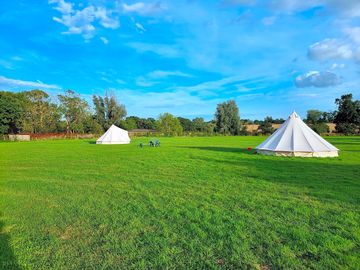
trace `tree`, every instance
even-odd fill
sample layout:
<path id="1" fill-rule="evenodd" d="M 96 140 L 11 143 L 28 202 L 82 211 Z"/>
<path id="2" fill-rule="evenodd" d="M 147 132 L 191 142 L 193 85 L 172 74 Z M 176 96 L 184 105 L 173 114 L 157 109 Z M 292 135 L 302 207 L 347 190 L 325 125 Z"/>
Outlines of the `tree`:
<path id="1" fill-rule="evenodd" d="M 274 131 L 274 127 L 273 129 L 272 124 L 273 120 L 272 117 L 267 116 L 264 120 L 260 125 L 259 124 L 258 131 L 265 135 L 272 134 Z"/>
<path id="2" fill-rule="evenodd" d="M 329 132 L 329 128 L 327 124 L 326 123 L 328 119 L 328 114 L 325 112 L 324 112 L 317 110 L 308 110 L 307 113 L 307 117 L 305 120 L 308 125 L 316 132 L 319 134 L 325 133 Z"/>
<path id="3" fill-rule="evenodd" d="M 51 102 L 49 96 L 46 92 L 37 89 L 25 92 L 24 93 L 24 131 L 34 133 L 38 133 L 55 132 L 57 129 L 57 125 L 61 117 L 61 113 L 57 105 Z"/>
<path id="4" fill-rule="evenodd" d="M 216 131 L 220 133 L 225 134 L 237 135 L 240 133 L 241 125 L 240 121 L 239 110 L 234 100 L 230 100 L 223 103 L 218 104 L 217 107 L 215 115 L 215 119 Z"/>
<path id="5" fill-rule="evenodd" d="M 18 94 L 7 92 L 0 92 L 0 134 L 18 133 L 21 129 L 21 120 L 23 112 L 23 109 L 20 96 Z"/>
<path id="6" fill-rule="evenodd" d="M 200 132 L 205 132 L 206 130 L 206 124 L 204 120 L 205 119 L 201 117 L 197 117 L 192 120 L 192 125 L 194 130 Z"/>
<path id="7" fill-rule="evenodd" d="M 158 120 L 157 123 L 157 129 L 161 132 L 165 134 L 166 136 L 173 135 L 180 135 L 183 131 L 183 129 L 178 118 L 175 117 L 171 114 L 169 113 L 165 113 L 160 115 Z"/>
<path id="8" fill-rule="evenodd" d="M 137 117 L 131 116 L 132 117 L 127 117 L 126 119 L 121 121 L 120 123 L 120 127 L 126 130 L 130 130 L 138 128 L 137 127 Z"/>
<path id="9" fill-rule="evenodd" d="M 360 125 L 360 100 L 352 100 L 352 94 L 345 94 L 347 95 L 342 95 L 340 99 L 338 98 L 334 101 L 338 106 L 338 110 L 335 115 L 334 121 L 336 124 L 336 130 L 341 133 L 347 134 L 355 134 L 358 128 L 359 131 Z"/>
<path id="10" fill-rule="evenodd" d="M 183 129 L 183 131 L 187 132 L 195 130 L 193 128 L 193 124 L 191 120 L 186 118 L 180 117 L 178 117 L 178 121 L 179 120 L 181 125 Z"/>
<path id="11" fill-rule="evenodd" d="M 119 103 L 114 95 L 109 96 L 106 92 L 104 99 L 103 97 L 94 95 L 93 97 L 93 101 L 95 109 L 95 115 L 94 117 L 98 123 L 102 126 L 104 130 L 109 128 L 112 124 L 119 125 L 121 124 L 121 122 L 126 115 L 127 114 L 126 109 L 124 105 Z"/>
<path id="12" fill-rule="evenodd" d="M 60 109 L 65 119 L 66 123 L 66 129 L 67 133 L 75 133 L 73 132 L 81 133 L 85 133 L 85 127 L 84 123 L 86 122 L 88 115 L 89 117 L 88 105 L 85 100 L 81 99 L 80 95 L 76 94 L 73 90 L 67 90 L 64 95 L 58 95 L 60 103 Z"/>

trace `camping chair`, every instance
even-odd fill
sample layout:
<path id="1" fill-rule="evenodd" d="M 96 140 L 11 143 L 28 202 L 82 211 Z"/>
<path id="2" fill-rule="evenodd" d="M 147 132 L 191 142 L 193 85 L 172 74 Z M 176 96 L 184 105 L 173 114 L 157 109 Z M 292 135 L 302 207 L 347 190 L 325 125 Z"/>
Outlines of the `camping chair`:
<path id="1" fill-rule="evenodd" d="M 155 144 L 153 140 L 150 140 L 149 145 L 151 147 L 155 147 Z"/>
<path id="2" fill-rule="evenodd" d="M 160 147 L 160 142 L 161 141 L 157 140 L 155 142 L 155 147 Z"/>

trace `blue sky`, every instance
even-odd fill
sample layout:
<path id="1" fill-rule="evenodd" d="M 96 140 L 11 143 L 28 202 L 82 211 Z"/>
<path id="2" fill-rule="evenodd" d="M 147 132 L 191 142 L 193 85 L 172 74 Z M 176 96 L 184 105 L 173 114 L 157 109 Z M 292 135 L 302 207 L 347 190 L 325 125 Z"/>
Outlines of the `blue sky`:
<path id="1" fill-rule="evenodd" d="M 90 101 L 93 94 L 103 95 L 106 90 L 114 93 L 120 102 L 125 103 L 129 115 L 157 117 L 163 111 L 190 118 L 201 116 L 208 120 L 212 119 L 217 103 L 229 99 L 235 99 L 239 106 L 241 118 L 260 119 L 268 115 L 285 118 L 294 110 L 304 117 L 307 109 L 334 110 L 334 98 L 351 91 L 356 98 L 360 98 L 360 0 L 220 0 L 208 1 L 194 0 L 116 1 L 94 0 L 18 0 L 1 2 L 0 10 L 0 89 L 15 91 L 40 88 L 48 91 L 54 98 L 65 89 L 73 89 Z"/>

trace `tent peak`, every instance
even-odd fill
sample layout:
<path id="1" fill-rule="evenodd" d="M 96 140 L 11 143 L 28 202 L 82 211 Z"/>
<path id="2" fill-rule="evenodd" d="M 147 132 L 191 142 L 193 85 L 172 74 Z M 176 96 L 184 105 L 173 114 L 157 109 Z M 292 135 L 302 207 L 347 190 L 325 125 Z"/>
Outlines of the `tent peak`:
<path id="1" fill-rule="evenodd" d="M 289 117 L 290 118 L 298 118 L 299 116 L 296 112 L 295 110 L 294 110 Z"/>

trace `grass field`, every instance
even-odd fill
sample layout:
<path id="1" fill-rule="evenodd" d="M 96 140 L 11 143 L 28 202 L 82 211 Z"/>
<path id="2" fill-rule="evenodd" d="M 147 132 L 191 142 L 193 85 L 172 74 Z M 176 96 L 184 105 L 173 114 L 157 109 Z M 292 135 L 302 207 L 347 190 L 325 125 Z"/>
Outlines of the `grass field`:
<path id="1" fill-rule="evenodd" d="M 136 145 L 149 139 L 137 138 L 129 145 L 96 145 L 92 142 L 83 140 L 62 140 L 15 143 L 0 143 L 0 269 L 360 269 L 360 137 L 332 137 L 328 140 L 342 150 L 339 158 L 314 159 L 271 157 L 257 155 L 245 148 L 256 146 L 264 137 L 228 137 L 186 138 L 161 138 L 162 147 L 158 148 L 140 148 Z"/>

